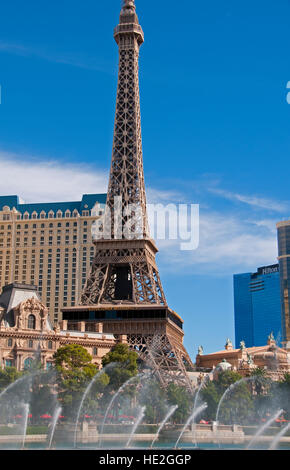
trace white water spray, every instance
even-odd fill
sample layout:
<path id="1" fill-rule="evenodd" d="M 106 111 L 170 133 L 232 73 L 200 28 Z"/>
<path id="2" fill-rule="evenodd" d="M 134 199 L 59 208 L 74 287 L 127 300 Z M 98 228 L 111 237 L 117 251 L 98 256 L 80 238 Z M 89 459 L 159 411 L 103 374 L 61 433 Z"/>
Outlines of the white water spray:
<path id="1" fill-rule="evenodd" d="M 197 415 L 207 408 L 207 404 L 205 403 L 204 403 L 195 410 L 193 412 L 188 419 L 185 424 L 178 438 L 174 447 L 174 449 L 176 449 L 178 445 L 180 440 L 188 426 L 193 422 Z"/>
<path id="2" fill-rule="evenodd" d="M 257 440 L 272 423 L 283 413 L 283 409 L 282 409 L 278 411 L 277 411 L 273 417 L 272 417 L 262 426 L 260 428 L 251 440 L 247 447 L 246 448 L 247 450 L 250 449 Z"/>
<path id="3" fill-rule="evenodd" d="M 178 407 L 178 405 L 176 405 L 171 407 L 164 419 L 160 425 L 156 434 L 155 437 L 152 442 L 151 447 L 151 449 L 158 438 L 161 431 L 167 422 L 177 409 Z"/>

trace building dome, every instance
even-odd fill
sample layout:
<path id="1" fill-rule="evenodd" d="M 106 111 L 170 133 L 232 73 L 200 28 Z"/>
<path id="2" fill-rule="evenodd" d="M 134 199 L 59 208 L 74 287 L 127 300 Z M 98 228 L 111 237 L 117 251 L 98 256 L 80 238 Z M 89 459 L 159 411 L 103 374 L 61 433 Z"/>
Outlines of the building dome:
<path id="1" fill-rule="evenodd" d="M 216 367 L 216 369 L 220 369 L 220 370 L 224 371 L 232 369 L 232 365 L 228 362 L 227 363 L 226 359 L 223 359 L 222 362 L 218 363 Z"/>

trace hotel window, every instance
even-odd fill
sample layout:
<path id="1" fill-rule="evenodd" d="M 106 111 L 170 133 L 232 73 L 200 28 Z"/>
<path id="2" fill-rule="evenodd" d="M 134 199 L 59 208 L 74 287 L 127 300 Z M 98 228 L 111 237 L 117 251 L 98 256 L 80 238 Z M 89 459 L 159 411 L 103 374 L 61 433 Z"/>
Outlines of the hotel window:
<path id="1" fill-rule="evenodd" d="M 33 340 L 29 340 L 28 345 L 29 348 L 33 348 Z"/>
<path id="2" fill-rule="evenodd" d="M 5 362 L 5 367 L 13 367 L 13 360 L 11 359 L 6 359 Z"/>
<path id="3" fill-rule="evenodd" d="M 24 362 L 24 369 L 28 369 L 32 366 L 33 360 L 31 357 L 30 358 L 26 358 Z"/>
<path id="4" fill-rule="evenodd" d="M 9 338 L 7 342 L 8 347 L 12 347 L 13 343 L 13 342 L 12 338 Z"/>
<path id="5" fill-rule="evenodd" d="M 36 320 L 34 315 L 29 315 L 28 318 L 28 328 L 31 329 L 35 329 L 36 325 Z"/>

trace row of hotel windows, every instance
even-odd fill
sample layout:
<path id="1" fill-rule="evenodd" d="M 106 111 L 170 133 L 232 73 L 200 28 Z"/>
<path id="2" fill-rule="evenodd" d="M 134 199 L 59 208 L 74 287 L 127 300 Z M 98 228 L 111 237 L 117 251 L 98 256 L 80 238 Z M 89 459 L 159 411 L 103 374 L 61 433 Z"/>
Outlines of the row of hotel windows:
<path id="1" fill-rule="evenodd" d="M 34 359 L 31 357 L 29 357 L 24 360 L 24 369 L 27 369 L 31 367 L 33 363 Z M 5 367 L 14 367 L 15 363 L 15 361 L 14 360 L 10 358 L 6 358 L 5 361 Z M 53 362 L 51 361 L 47 361 L 46 364 L 46 369 L 49 369 L 53 367 Z M 98 348 L 94 347 L 92 352 L 93 356 L 98 356 Z M 51 344 L 52 345 L 52 342 L 50 341 Z M 52 347 L 51 348 L 48 349 L 52 349 Z"/>
<path id="2" fill-rule="evenodd" d="M 24 360 L 24 369 L 30 369 L 33 363 L 33 358 L 29 357 Z M 11 367 L 15 367 L 15 361 L 12 359 L 5 359 L 5 366 L 6 368 Z M 53 362 L 49 361 L 47 361 L 46 364 L 46 369 L 48 370 L 52 368 L 53 366 Z"/>
<path id="3" fill-rule="evenodd" d="M 39 219 L 52 218 L 61 218 L 66 217 L 64 218 L 76 217 L 80 216 L 79 212 L 75 209 L 72 213 L 69 209 L 64 213 L 60 210 L 56 212 L 56 215 L 52 210 L 47 213 L 44 211 L 42 211 L 38 214 L 35 210 L 31 215 L 31 219 L 36 219 L 41 218 Z M 22 217 L 25 221 L 26 220 L 30 218 L 30 214 L 26 212 L 25 211 L 23 215 L 18 213 L 15 218 L 20 221 Z M 7 220 L 11 220 L 11 214 L 5 214 L 5 212 L 2 216 L 2 220 L 7 221 Z M 87 217 L 91 215 L 91 211 L 89 210 L 84 210 L 81 215 L 85 217 Z M 100 216 L 104 213 L 101 209 L 98 213 L 99 217 Z"/>
<path id="4" fill-rule="evenodd" d="M 39 343 L 39 341 L 35 340 L 36 341 L 30 340 L 28 340 L 27 343 L 27 347 L 29 348 L 33 348 L 34 346 L 38 347 Z M 14 341 L 12 338 L 8 338 L 7 343 L 7 347 L 13 347 L 15 339 Z M 51 340 L 47 342 L 47 349 L 53 350 L 53 340 L 52 342 Z M 93 346 L 92 351 L 93 356 L 97 356 L 98 354 L 98 348 Z"/>
<path id="5" fill-rule="evenodd" d="M 58 228 L 65 227 L 67 228 L 73 226 L 73 227 L 77 227 L 78 226 L 78 222 L 74 222 L 73 221 L 72 226 L 70 222 L 66 222 L 62 223 L 63 222 L 58 222 L 57 225 L 55 223 L 51 223 L 47 224 L 43 223 L 39 225 L 37 224 L 33 224 L 31 225 L 27 224 L 23 225 L 17 224 L 16 229 L 19 230 L 24 228 L 25 229 L 49 228 L 53 228 L 57 226 Z M 0 225 L 0 230 L 5 230 L 5 228 L 8 230 L 12 230 L 12 226 L 10 225 L 4 226 L 6 225 Z M 82 224 L 84 227 L 88 225 L 88 223 L 85 219 Z"/>
<path id="6" fill-rule="evenodd" d="M 47 268 L 49 273 L 52 267 L 52 262 L 55 258 L 56 263 L 55 262 L 56 273 L 59 273 L 60 267 L 60 262 L 61 254 L 64 259 L 64 268 L 66 273 L 69 267 L 75 268 L 77 260 L 77 250 L 74 248 L 70 254 L 68 247 L 63 254 L 59 248 L 56 252 L 56 257 L 54 257 L 52 253 L 52 249 L 48 249 L 47 264 Z M 27 260 L 29 259 L 32 271 L 35 267 L 36 259 L 36 255 L 35 250 L 32 250 L 31 255 L 28 256 L 27 250 L 24 250 L 22 254 L 22 269 L 27 270 Z M 95 247 L 91 246 L 88 254 L 86 246 L 82 248 L 82 265 L 84 269 L 88 261 L 92 262 L 94 255 L 94 248 Z M 10 252 L 4 253 L 0 251 L 0 271 L 2 266 L 3 260 L 3 255 L 6 260 L 6 270 L 11 264 Z M 39 258 L 38 262 L 39 266 L 39 269 L 42 269 L 44 264 L 44 250 L 40 249 Z M 15 268 L 19 270 L 20 258 L 19 250 L 16 250 L 15 261 Z M 71 262 L 68 262 L 71 254 Z M 76 272 L 73 269 L 72 272 Z"/>
<path id="7" fill-rule="evenodd" d="M 39 238 L 39 243 L 37 243 L 36 238 L 37 237 L 31 237 L 33 238 L 29 242 L 28 238 L 24 238 L 22 243 L 19 238 L 16 238 L 16 247 L 27 246 L 32 246 L 43 245 L 41 246 L 47 245 L 51 246 L 55 244 L 52 236 L 49 237 L 48 242 L 45 242 L 45 240 L 43 236 Z M 74 244 L 78 244 L 78 240 L 77 236 L 73 236 L 72 240 L 71 241 L 69 236 L 66 236 L 64 240 L 62 240 L 60 236 L 57 236 L 56 243 L 57 245 L 61 245 L 63 244 L 67 245 Z M 11 247 L 11 239 L 8 238 L 4 244 L 4 239 L 0 239 L 0 247 Z M 87 235 L 83 235 L 82 243 L 87 245 Z"/>
<path id="8" fill-rule="evenodd" d="M 30 349 L 35 347 L 35 345 L 38 346 L 39 342 L 39 341 L 28 340 L 27 343 L 27 347 L 30 348 Z M 14 340 L 12 338 L 8 338 L 7 343 L 7 347 L 13 347 L 14 343 Z M 47 345 L 47 349 L 53 349 L 53 343 L 52 341 L 48 341 Z"/>
<path id="9" fill-rule="evenodd" d="M 18 231 L 16 233 L 16 246 L 20 247 L 23 243 L 25 247 L 28 246 L 29 241 L 32 246 L 34 246 L 38 244 L 43 245 L 52 245 L 57 235 L 56 241 L 58 245 L 62 244 L 61 241 L 63 240 L 65 244 L 70 244 L 70 240 L 74 244 L 78 244 L 78 239 L 77 228 L 74 229 L 72 234 L 69 221 L 65 225 L 66 229 L 65 233 L 61 228 L 62 226 L 61 222 L 57 224 L 58 229 L 56 234 L 52 229 L 54 228 L 54 224 L 50 224 L 46 227 L 45 224 L 41 224 L 40 228 L 43 229 L 47 228 L 51 229 L 46 235 L 44 229 L 40 233 L 36 231 L 37 225 L 33 223 L 32 229 L 32 233 L 28 232 L 29 225 L 27 223 L 23 228 L 27 231 L 22 232 Z M 6 233 L 7 238 L 0 238 L 0 246 L 4 246 L 11 247 L 12 237 L 11 227 L 10 224 L 7 228 L 8 230 L 7 235 Z M 84 221 L 83 225 L 82 234 L 82 243 L 86 245 L 88 241 L 87 226 L 87 221 Z M 21 226 L 17 224 L 16 230 L 20 230 Z M 4 237 L 4 232 L 0 232 L 0 236 Z M 77 227 L 78 224 L 75 222 L 72 226 Z M 4 230 L 3 224 L 0 229 Z M 36 242 L 38 237 L 38 243 Z"/>

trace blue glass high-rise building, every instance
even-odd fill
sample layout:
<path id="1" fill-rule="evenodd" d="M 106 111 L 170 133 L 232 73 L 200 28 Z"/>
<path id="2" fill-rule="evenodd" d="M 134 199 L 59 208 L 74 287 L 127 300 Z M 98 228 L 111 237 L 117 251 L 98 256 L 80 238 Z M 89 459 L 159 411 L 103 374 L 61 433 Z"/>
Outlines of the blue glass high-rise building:
<path id="1" fill-rule="evenodd" d="M 282 336 L 281 303 L 279 264 L 269 266 L 261 267 L 254 273 L 246 273 L 234 275 L 234 299 L 235 321 L 235 340 L 236 348 L 238 348 L 241 341 L 245 341 L 246 347 L 261 346 L 266 345 L 268 335 L 272 332 L 279 345 L 281 344 Z"/>

